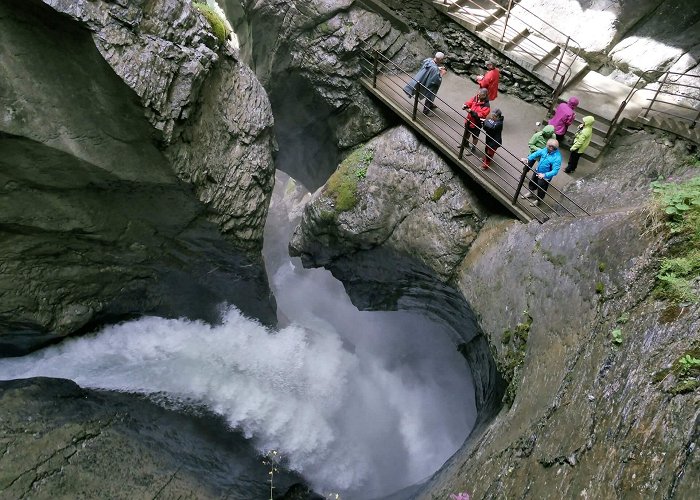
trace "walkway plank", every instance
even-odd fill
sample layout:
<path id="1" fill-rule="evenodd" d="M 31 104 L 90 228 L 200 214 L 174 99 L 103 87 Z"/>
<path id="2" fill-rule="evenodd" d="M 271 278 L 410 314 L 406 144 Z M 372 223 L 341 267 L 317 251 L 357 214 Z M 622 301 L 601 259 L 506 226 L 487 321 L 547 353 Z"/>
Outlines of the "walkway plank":
<path id="1" fill-rule="evenodd" d="M 360 81 L 364 87 L 396 113 L 408 125 L 421 135 L 433 146 L 523 222 L 528 222 L 534 219 L 541 221 L 547 220 L 551 215 L 568 215 L 562 207 L 558 207 L 560 214 L 547 207 L 531 207 L 527 202 L 523 203 L 519 200 L 513 204 L 513 196 L 516 191 L 522 172 L 522 165 L 516 157 L 499 148 L 489 171 L 480 168 L 484 145 L 481 140 L 476 155 L 467 153 L 465 148 L 465 156 L 459 158 L 459 151 L 464 129 L 464 113 L 453 109 L 437 97 L 436 102 L 438 109 L 428 117 L 422 113 L 422 101 L 419 105 L 414 121 L 413 116 L 414 99 L 408 98 L 402 89 L 406 82 L 401 75 L 379 74 L 375 87 L 370 77 L 362 77 Z M 564 200 L 551 188 L 545 201 L 554 206 Z"/>

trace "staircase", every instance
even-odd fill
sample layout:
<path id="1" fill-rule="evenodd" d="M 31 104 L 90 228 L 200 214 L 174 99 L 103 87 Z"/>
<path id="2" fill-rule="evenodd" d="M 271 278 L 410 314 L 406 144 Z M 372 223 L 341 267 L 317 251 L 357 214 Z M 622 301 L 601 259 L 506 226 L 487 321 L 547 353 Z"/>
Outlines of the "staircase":
<path id="1" fill-rule="evenodd" d="M 700 77 L 691 77 L 686 74 L 660 72 L 652 78 L 645 72 L 634 87 L 627 86 L 589 69 L 585 60 L 579 56 L 580 46 L 571 38 L 513 0 L 424 0 L 478 37 L 546 85 L 553 89 L 553 107 L 575 95 L 581 101 L 576 111 L 577 120 L 568 129 L 566 143 L 571 144 L 577 128 L 584 116 L 590 115 L 595 118 L 592 140 L 582 157 L 595 162 L 621 122 L 625 121 L 653 127 L 670 132 L 700 144 L 700 130 L 695 126 L 700 118 L 700 98 L 685 107 L 659 98 L 665 95 L 678 96 L 671 88 L 682 78 L 698 78 L 697 82 L 679 85 L 683 88 L 700 90 Z M 528 20 L 537 19 L 549 28 L 559 40 L 529 27 Z M 662 77 L 656 87 L 637 88 L 645 76 L 647 81 Z M 674 76 L 666 83 L 668 75 Z"/>
<path id="2" fill-rule="evenodd" d="M 562 46 L 548 36 L 529 27 L 526 20 L 528 16 L 539 17 L 516 4 L 509 9 L 493 0 L 425 0 L 439 10 L 526 70 L 534 75 L 544 83 L 554 89 L 562 83 L 567 84 L 588 70 L 588 65 L 578 54 L 580 47 L 576 42 L 561 32 L 561 36 L 568 41 Z"/>

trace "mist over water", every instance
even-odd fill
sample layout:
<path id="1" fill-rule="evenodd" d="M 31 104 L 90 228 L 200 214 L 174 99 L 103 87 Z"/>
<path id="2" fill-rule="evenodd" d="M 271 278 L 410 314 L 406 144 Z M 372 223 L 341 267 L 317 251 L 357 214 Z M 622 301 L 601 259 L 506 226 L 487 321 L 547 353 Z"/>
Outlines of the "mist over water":
<path id="1" fill-rule="evenodd" d="M 255 442 L 259 450 L 278 449 L 289 467 L 302 473 L 319 493 L 340 492 L 344 499 L 366 499 L 387 494 L 427 478 L 463 443 L 475 420 L 473 382 L 464 358 L 457 351 L 449 329 L 414 312 L 359 312 L 350 302 L 341 285 L 326 270 L 303 270 L 299 264 L 268 245 L 268 268 L 281 316 L 287 326 L 275 332 L 241 315 L 235 307 L 222 308 L 222 323 L 214 326 L 197 321 L 149 317 L 108 327 L 93 336 L 72 339 L 22 358 L 4 359 L 0 365 L 0 379 L 42 376 L 69 378 L 86 387 L 141 393 L 180 404 L 203 404 Z M 272 211 L 267 234 L 285 235 L 291 229 L 283 210 Z M 287 247 L 282 238 L 272 244 Z"/>

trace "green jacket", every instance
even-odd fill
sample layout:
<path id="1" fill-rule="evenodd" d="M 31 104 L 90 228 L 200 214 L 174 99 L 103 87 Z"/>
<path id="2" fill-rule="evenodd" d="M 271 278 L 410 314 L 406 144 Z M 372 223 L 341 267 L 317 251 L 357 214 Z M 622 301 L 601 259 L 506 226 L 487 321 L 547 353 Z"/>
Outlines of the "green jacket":
<path id="1" fill-rule="evenodd" d="M 583 123 L 577 131 L 574 138 L 574 142 L 570 149 L 572 151 L 578 151 L 579 155 L 583 153 L 590 143 L 593 131 L 593 124 L 595 120 L 593 116 L 585 116 L 583 119 Z"/>
<path id="2" fill-rule="evenodd" d="M 528 143 L 529 151 L 530 154 L 543 148 L 546 147 L 546 143 L 548 139 L 554 137 L 554 126 L 550 125 L 546 125 L 541 131 L 535 133 L 531 138 Z"/>

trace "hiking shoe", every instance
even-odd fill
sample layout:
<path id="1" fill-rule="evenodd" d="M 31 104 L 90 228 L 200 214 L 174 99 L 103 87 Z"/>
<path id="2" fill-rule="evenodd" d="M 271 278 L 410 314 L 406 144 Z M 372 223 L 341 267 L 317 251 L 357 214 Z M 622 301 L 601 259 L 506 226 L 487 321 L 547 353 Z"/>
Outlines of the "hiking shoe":
<path id="1" fill-rule="evenodd" d="M 523 199 L 527 199 L 532 197 L 533 193 L 528 191 L 526 194 L 521 195 Z"/>

